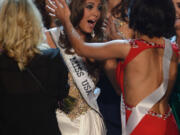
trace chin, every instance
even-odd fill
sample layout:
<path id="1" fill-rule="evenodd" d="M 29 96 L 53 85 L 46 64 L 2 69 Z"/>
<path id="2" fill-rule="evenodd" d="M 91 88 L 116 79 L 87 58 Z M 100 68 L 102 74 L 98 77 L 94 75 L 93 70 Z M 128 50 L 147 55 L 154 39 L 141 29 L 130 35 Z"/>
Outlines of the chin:
<path id="1" fill-rule="evenodd" d="M 88 29 L 86 32 L 86 33 L 91 34 L 92 33 L 94 29 Z"/>
<path id="2" fill-rule="evenodd" d="M 85 32 L 83 33 L 90 34 L 93 32 L 91 31 L 86 32 L 88 31 Z"/>

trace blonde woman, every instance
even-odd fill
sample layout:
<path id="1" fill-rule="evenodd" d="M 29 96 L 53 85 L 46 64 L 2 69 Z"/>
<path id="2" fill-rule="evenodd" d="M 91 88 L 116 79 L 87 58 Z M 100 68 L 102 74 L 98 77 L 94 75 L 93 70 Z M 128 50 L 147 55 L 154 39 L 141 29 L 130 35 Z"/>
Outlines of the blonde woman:
<path id="1" fill-rule="evenodd" d="M 19 135 L 61 135 L 58 126 L 56 119 L 55 112 L 57 105 L 57 101 L 63 99 L 67 95 L 68 91 L 66 90 L 67 78 L 67 71 L 65 66 L 59 54 L 59 49 L 53 49 L 42 51 L 38 49 L 38 45 L 41 45 L 43 40 L 42 27 L 43 27 L 41 18 L 40 14 L 31 0 L 2 0 L 0 6 L 0 50 L 1 48 L 0 57 L 0 104 L 1 108 L 0 115 L 0 135 L 13 135 L 11 134 Z"/>

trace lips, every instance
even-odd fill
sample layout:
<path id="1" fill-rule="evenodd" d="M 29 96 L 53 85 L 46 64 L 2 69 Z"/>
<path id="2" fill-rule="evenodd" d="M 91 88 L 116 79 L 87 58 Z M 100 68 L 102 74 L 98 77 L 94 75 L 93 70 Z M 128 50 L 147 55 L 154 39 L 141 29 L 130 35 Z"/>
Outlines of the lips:
<path id="1" fill-rule="evenodd" d="M 93 29 L 94 28 L 96 24 L 96 20 L 88 20 L 88 22 L 89 26 Z"/>

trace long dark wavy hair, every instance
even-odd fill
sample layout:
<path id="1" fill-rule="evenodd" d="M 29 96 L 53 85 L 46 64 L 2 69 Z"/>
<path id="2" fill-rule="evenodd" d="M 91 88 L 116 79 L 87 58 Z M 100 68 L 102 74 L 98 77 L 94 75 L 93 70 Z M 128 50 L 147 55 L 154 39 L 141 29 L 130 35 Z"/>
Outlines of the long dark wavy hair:
<path id="1" fill-rule="evenodd" d="M 71 11 L 71 16 L 70 18 L 72 23 L 75 28 L 78 27 L 78 26 L 80 22 L 83 17 L 84 13 L 84 9 L 86 0 L 72 0 L 72 1 L 69 6 Z M 86 38 L 85 41 L 88 42 L 99 42 L 101 41 L 102 43 L 103 35 L 103 31 L 101 27 L 103 23 L 104 19 L 106 16 L 106 11 L 105 0 L 101 0 L 102 5 L 101 14 L 101 15 L 99 19 L 96 24 L 95 29 L 94 27 L 95 36 L 96 37 L 92 38 L 91 34 L 86 34 Z M 72 47 L 70 43 L 66 34 L 66 32 L 64 32 L 64 35 L 60 34 L 59 41 L 59 45 L 62 47 L 66 49 L 66 53 L 73 53 L 70 50 Z"/>
<path id="2" fill-rule="evenodd" d="M 72 23 L 75 28 L 78 27 L 79 24 L 82 18 L 83 18 L 85 5 L 86 0 L 70 0 L 72 1 L 69 6 L 71 11 L 71 16 L 70 18 Z M 91 34 L 86 34 L 86 38 L 85 41 L 88 42 L 102 42 L 103 40 L 103 36 L 104 36 L 103 32 L 102 27 L 103 22 L 106 16 L 106 2 L 105 0 L 101 0 L 102 7 L 101 11 L 101 15 L 99 19 L 96 24 L 95 28 L 94 29 L 95 36 L 96 37 L 92 38 Z M 59 45 L 64 48 L 65 48 L 65 53 L 69 54 L 73 54 L 74 52 L 71 51 L 72 47 L 68 39 L 66 32 L 62 32 L 65 34 L 60 33 L 59 41 Z M 86 59 L 86 64 L 88 72 L 92 75 L 97 77 L 95 72 L 97 71 L 97 73 L 99 68 L 100 68 L 99 64 L 100 66 L 99 62 L 96 61 L 94 62 L 89 61 L 89 59 Z"/>
<path id="3" fill-rule="evenodd" d="M 130 5 L 130 1 L 132 0 L 120 0 L 122 1 L 118 3 L 111 11 L 112 15 L 117 18 L 126 22 L 128 22 L 128 9 Z"/>

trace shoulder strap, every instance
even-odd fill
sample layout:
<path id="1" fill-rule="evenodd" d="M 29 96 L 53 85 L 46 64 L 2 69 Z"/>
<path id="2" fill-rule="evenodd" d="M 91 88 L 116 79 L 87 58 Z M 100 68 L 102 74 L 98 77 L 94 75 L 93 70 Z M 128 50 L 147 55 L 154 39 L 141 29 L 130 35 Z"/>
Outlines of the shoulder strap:
<path id="1" fill-rule="evenodd" d="M 140 53 L 144 50 L 151 48 L 157 48 L 162 47 L 160 48 L 164 47 L 159 45 L 154 44 L 152 45 L 147 45 L 149 44 L 142 40 L 132 40 L 130 41 L 131 47 L 131 48 L 128 55 L 127 56 L 125 60 L 123 65 L 125 66 L 133 59 Z"/>

